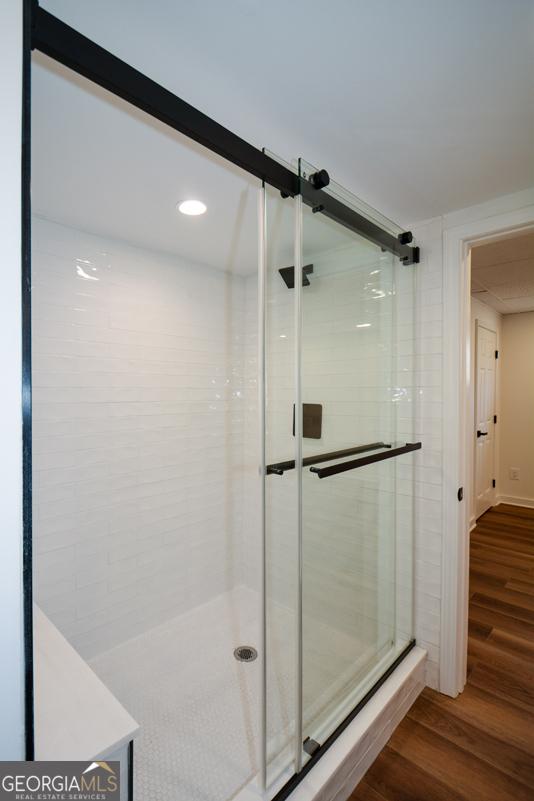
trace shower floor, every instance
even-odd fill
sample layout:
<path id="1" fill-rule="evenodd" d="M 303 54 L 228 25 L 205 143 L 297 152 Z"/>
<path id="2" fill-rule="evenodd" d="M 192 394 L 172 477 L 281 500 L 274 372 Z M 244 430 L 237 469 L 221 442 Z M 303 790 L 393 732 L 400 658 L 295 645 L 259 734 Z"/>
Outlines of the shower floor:
<path id="1" fill-rule="evenodd" d="M 245 587 L 238 587 L 180 616 L 170 620 L 92 659 L 90 665 L 139 724 L 141 729 L 135 748 L 134 770 L 135 796 L 140 801 L 227 801 L 254 777 L 258 770 L 258 746 L 260 711 L 260 660 L 248 663 L 238 662 L 233 655 L 234 648 L 244 643 L 259 648 L 259 602 L 257 593 Z M 271 645 L 272 663 L 268 672 L 269 700 L 267 716 L 270 735 L 276 732 L 280 747 L 290 727 L 294 704 L 293 617 L 289 609 L 276 609 L 273 623 L 278 635 Z M 304 657 L 314 667 L 308 673 L 305 685 L 305 708 L 320 701 L 326 687 L 330 687 L 344 663 L 354 671 L 354 640 L 340 632 L 322 625 L 320 634 Z"/>

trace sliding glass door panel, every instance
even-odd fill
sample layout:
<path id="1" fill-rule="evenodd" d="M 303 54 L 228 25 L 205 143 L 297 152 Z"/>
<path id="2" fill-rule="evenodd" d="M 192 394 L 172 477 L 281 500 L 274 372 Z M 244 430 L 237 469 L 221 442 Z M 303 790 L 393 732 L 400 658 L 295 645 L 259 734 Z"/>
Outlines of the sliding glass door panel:
<path id="1" fill-rule="evenodd" d="M 405 611 L 411 605 L 411 572 L 405 563 L 401 572 L 398 552 L 400 458 L 410 464 L 411 456 L 405 440 L 399 442 L 399 403 L 405 399 L 398 386 L 399 337 L 396 281 L 400 263 L 395 256 L 322 214 L 320 207 L 302 206 L 302 262 L 309 266 L 308 283 L 301 288 L 301 360 L 300 383 L 302 403 L 302 692 L 304 761 L 338 726 L 399 653 L 398 620 L 399 597 L 403 596 L 403 630 L 411 637 L 411 622 Z M 302 179 L 309 177 L 309 167 L 301 163 Z"/>
<path id="2" fill-rule="evenodd" d="M 403 263 L 395 246 L 400 229 L 334 184 L 324 190 L 344 206 L 314 204 L 309 179 L 315 168 L 299 162 L 301 196 L 290 198 L 265 187 L 266 244 L 264 281 L 265 530 L 265 785 L 271 797 L 292 774 L 299 774 L 312 757 L 380 681 L 411 642 L 413 630 L 413 511 L 414 453 L 421 447 L 414 433 L 415 375 L 414 267 Z M 387 233 L 382 240 L 375 235 L 377 226 Z M 371 225 L 357 227 L 364 217 Z"/>
<path id="3" fill-rule="evenodd" d="M 297 664 L 296 660 L 298 592 L 297 575 L 298 556 L 297 491 L 297 471 L 293 469 L 279 474 L 265 476 L 265 589 L 266 631 L 266 783 L 269 788 L 286 772 L 292 773 L 295 769 L 295 749 L 297 681 Z M 265 326 L 265 464 L 295 460 L 295 443 L 292 431 L 292 412 L 295 399 L 295 367 L 294 358 L 296 342 L 294 305 L 295 294 L 290 275 L 294 265 L 295 199 L 281 197 L 279 192 L 266 185 L 265 190 L 266 212 Z"/>

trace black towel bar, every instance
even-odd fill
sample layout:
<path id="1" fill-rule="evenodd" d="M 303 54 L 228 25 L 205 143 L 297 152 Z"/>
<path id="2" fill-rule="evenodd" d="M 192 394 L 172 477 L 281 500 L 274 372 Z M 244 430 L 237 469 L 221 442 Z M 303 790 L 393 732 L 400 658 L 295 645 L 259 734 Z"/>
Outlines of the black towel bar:
<path id="1" fill-rule="evenodd" d="M 319 478 L 323 478 L 340 473 L 355 469 L 366 465 L 396 457 L 409 452 L 421 449 L 423 443 L 417 442 L 415 443 L 406 443 L 405 445 L 397 447 L 388 446 L 390 450 L 376 454 L 372 454 L 353 460 L 332 465 L 322 468 L 311 466 L 310 471 L 318 475 Z"/>
<path id="2" fill-rule="evenodd" d="M 321 454 L 315 456 L 305 457 L 302 461 L 303 466 L 306 466 L 343 457 L 374 450 L 385 448 L 391 448 L 391 445 L 381 442 L 376 442 L 365 445 L 357 446 L 332 452 Z M 266 474 L 283 475 L 284 472 L 295 468 L 295 460 L 290 460 L 272 464 L 266 466 Z"/>

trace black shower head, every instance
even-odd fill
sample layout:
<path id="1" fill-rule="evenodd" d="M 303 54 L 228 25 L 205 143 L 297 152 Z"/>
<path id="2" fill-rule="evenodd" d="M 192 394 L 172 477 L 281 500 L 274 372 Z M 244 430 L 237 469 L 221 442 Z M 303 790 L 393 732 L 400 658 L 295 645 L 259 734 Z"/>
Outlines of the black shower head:
<path id="1" fill-rule="evenodd" d="M 294 266 L 279 269 L 279 272 L 288 289 L 293 289 L 295 284 L 295 277 Z M 307 277 L 309 274 L 313 273 L 313 263 L 302 267 L 302 286 L 308 286 L 310 282 Z"/>

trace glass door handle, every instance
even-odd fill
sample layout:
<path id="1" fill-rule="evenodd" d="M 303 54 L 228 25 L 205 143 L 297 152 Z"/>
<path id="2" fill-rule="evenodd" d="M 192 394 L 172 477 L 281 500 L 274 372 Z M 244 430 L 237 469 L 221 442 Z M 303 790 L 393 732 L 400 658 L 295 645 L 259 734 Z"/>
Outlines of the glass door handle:
<path id="1" fill-rule="evenodd" d="M 377 462 L 393 458 L 422 448 L 422 442 L 415 443 L 406 443 L 404 446 L 394 447 L 389 446 L 390 450 L 376 454 L 372 454 L 352 460 L 321 468 L 313 466 L 309 470 L 316 474 L 320 479 L 358 468 Z"/>
<path id="2" fill-rule="evenodd" d="M 307 457 L 302 460 L 302 465 L 306 466 L 339 458 L 369 451 L 392 447 L 391 445 L 383 442 L 375 442 L 370 444 L 355 446 L 345 449 Z M 278 475 L 283 475 L 284 472 L 295 468 L 295 460 L 288 460 L 282 462 L 266 465 L 266 471 L 267 475 L 271 474 Z"/>

